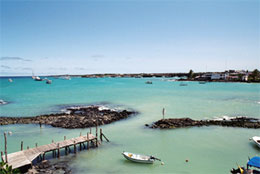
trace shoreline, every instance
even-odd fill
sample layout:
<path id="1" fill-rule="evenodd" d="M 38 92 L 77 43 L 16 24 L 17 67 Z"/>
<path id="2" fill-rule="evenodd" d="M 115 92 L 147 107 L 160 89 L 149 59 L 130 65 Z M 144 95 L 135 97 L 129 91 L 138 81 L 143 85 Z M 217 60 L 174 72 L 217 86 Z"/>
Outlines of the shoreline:
<path id="1" fill-rule="evenodd" d="M 52 114 L 35 116 L 33 117 L 0 117 L 0 126 L 2 125 L 19 124 L 38 124 L 41 126 L 42 124 L 49 125 L 55 127 L 70 129 L 80 128 L 84 128 L 93 127 L 97 125 L 102 125 L 109 124 L 116 121 L 123 119 L 125 119 L 133 115 L 135 115 L 138 113 L 135 111 L 127 111 L 129 110 L 116 111 L 111 109 L 105 108 L 107 109 L 103 109 L 99 106 L 89 106 L 85 107 L 83 106 L 80 106 L 76 107 L 72 107 L 66 108 L 66 111 L 61 113 Z"/>
<path id="2" fill-rule="evenodd" d="M 260 80 L 242 80 L 237 77 L 238 78 L 222 79 L 211 79 L 207 77 L 200 78 L 203 76 L 203 75 L 210 74 L 223 74 L 226 72 L 198 72 L 193 75 L 199 77 L 199 78 L 187 78 L 189 77 L 189 73 L 121 73 L 112 73 L 96 74 L 76 75 L 43 75 L 40 77 L 47 77 L 58 78 L 62 77 L 67 76 L 74 78 L 176 78 L 176 77 L 181 79 L 176 79 L 176 81 L 188 81 L 207 82 L 225 82 L 223 83 L 229 82 L 248 83 L 260 83 Z M 22 78 L 26 77 L 31 78 L 31 76 L 0 76 L 0 78 Z"/>

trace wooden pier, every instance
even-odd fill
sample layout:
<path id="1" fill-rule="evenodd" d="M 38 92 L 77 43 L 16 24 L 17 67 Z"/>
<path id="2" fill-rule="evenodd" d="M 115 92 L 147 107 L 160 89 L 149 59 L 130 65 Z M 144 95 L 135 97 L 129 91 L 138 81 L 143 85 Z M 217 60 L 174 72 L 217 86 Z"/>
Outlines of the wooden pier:
<path id="1" fill-rule="evenodd" d="M 97 147 L 98 147 L 98 140 L 97 131 L 95 137 L 91 132 L 86 135 L 82 135 L 81 132 L 79 137 L 72 138 L 67 140 L 65 135 L 63 141 L 55 142 L 53 142 L 50 144 L 39 146 L 38 146 L 36 142 L 36 147 L 32 148 L 27 147 L 27 149 L 23 151 L 23 142 L 21 142 L 21 151 L 16 152 L 8 154 L 7 153 L 5 148 L 5 156 L 2 151 L 1 154 L 2 161 L 9 163 L 7 165 L 11 165 L 13 169 L 20 168 L 25 166 L 32 165 L 32 163 L 36 158 L 39 159 L 44 160 L 45 158 L 45 154 L 48 152 L 52 152 L 53 157 L 60 157 L 60 150 L 64 148 L 65 152 L 66 156 L 71 151 L 70 147 L 72 146 L 73 148 L 73 152 L 77 154 L 77 145 L 81 146 L 80 147 L 80 150 L 82 150 L 82 147 L 88 149 L 91 145 Z M 102 132 L 102 129 L 100 129 L 100 138 L 102 142 L 102 136 L 108 141 L 109 141 Z M 6 132 L 5 134 L 5 139 L 6 137 Z M 83 143 L 87 143 L 86 145 Z"/>

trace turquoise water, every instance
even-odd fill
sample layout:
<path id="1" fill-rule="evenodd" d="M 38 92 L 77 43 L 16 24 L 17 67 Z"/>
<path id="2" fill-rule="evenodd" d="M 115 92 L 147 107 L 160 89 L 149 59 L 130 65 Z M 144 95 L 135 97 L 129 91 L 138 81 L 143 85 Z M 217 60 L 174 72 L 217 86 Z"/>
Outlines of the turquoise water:
<path id="1" fill-rule="evenodd" d="M 195 82 L 187 82 L 188 86 L 179 86 L 180 82 L 170 82 L 157 78 L 146 79 L 142 78 L 97 78 L 93 79 L 81 78 L 73 78 L 69 80 L 54 79 L 51 85 L 34 81 L 30 78 L 13 78 L 13 83 L 8 82 L 8 78 L 0 78 L 0 98 L 10 104 L 0 106 L 0 116 L 32 116 L 60 111 L 65 105 L 73 105 L 104 104 L 112 107 L 133 109 L 139 111 L 139 115 L 108 125 L 102 126 L 104 134 L 110 139 L 112 143 L 104 143 L 100 148 L 78 153 L 76 158 L 72 155 L 66 156 L 71 160 L 70 165 L 75 173 L 182 173 L 206 173 L 228 173 L 231 168 L 236 166 L 236 162 L 242 165 L 246 164 L 248 156 L 260 155 L 260 150 L 248 139 L 253 136 L 260 136 L 260 131 L 255 129 L 230 128 L 214 126 L 210 127 L 190 128 L 171 130 L 153 130 L 143 127 L 147 123 L 151 123 L 161 118 L 162 107 L 167 108 L 166 117 L 189 117 L 195 119 L 213 118 L 223 116 L 247 116 L 260 118 L 260 84 L 230 83 L 215 83 L 199 84 Z M 56 141 L 62 140 L 64 135 L 68 137 L 78 136 L 80 132 L 86 133 L 89 129 L 81 129 L 69 130 L 45 126 L 41 129 L 36 125 L 9 125 L 0 127 L 1 136 L 6 131 L 13 131 L 12 135 L 8 137 L 8 152 L 18 151 L 20 147 L 20 141 L 24 140 L 24 146 L 34 147 L 36 142 L 40 145 L 50 143 L 52 139 Z M 124 159 L 121 154 L 123 150 L 132 152 L 155 155 L 163 159 L 165 166 L 158 163 L 151 165 L 142 165 L 129 162 Z M 144 83 L 148 80 L 154 81 L 151 86 Z M 0 150 L 3 151 L 3 141 L 0 141 Z M 188 164 L 184 161 L 189 158 Z"/>

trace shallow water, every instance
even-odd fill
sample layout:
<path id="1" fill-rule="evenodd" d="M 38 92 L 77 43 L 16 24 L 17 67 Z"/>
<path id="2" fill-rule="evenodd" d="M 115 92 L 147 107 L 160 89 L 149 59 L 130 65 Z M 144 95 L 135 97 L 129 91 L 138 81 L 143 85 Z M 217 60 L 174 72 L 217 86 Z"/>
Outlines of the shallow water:
<path id="1" fill-rule="evenodd" d="M 153 130 L 143 127 L 147 123 L 151 123 L 161 118 L 162 107 L 166 107 L 166 117 L 189 117 L 195 119 L 213 118 L 223 116 L 247 116 L 260 118 L 260 84 L 232 83 L 214 83 L 200 84 L 196 82 L 185 82 L 189 86 L 179 86 L 180 82 L 170 82 L 157 78 L 146 79 L 142 78 L 98 78 L 94 79 L 76 78 L 69 80 L 53 79 L 52 85 L 34 81 L 30 78 L 13 78 L 13 83 L 8 82 L 8 78 L 0 78 L 0 98 L 10 104 L 0 106 L 0 116 L 32 116 L 60 111 L 64 105 L 90 104 L 97 103 L 119 108 L 129 108 L 139 111 L 139 115 L 108 125 L 102 126 L 104 134 L 110 139 L 111 143 L 103 143 L 101 147 L 78 153 L 75 159 L 72 154 L 66 158 L 71 158 L 70 165 L 75 173 L 179 173 L 183 174 L 194 173 L 228 173 L 231 168 L 236 166 L 236 162 L 242 165 L 246 164 L 248 156 L 260 155 L 260 150 L 248 139 L 255 135 L 260 136 L 260 131 L 255 129 L 231 128 L 214 126 L 187 128 L 172 130 Z M 36 142 L 40 145 L 63 139 L 64 134 L 67 138 L 78 136 L 80 132 L 86 133 L 89 129 L 79 129 L 69 130 L 44 126 L 40 129 L 38 125 L 9 125 L 0 127 L 1 136 L 6 131 L 13 131 L 12 135 L 8 137 L 8 152 L 18 151 L 20 147 L 20 141 L 24 140 L 24 147 L 34 147 Z M 127 151 L 157 156 L 162 159 L 165 164 L 161 166 L 159 161 L 152 165 L 135 164 L 125 160 L 120 152 Z M 152 86 L 144 83 L 148 80 L 153 80 Z M 3 141 L 0 141 L 0 150 L 3 151 Z M 188 164 L 184 161 L 189 158 Z"/>

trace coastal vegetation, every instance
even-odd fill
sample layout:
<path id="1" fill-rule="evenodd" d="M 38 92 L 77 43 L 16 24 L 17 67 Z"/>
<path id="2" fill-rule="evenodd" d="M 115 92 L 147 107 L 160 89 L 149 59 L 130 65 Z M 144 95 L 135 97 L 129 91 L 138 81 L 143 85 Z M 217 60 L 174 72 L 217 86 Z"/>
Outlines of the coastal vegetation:
<path id="1" fill-rule="evenodd" d="M 0 174 L 19 174 L 20 172 L 20 170 L 18 169 L 13 169 L 12 166 L 11 166 L 6 163 L 2 161 L 0 164 Z"/>

